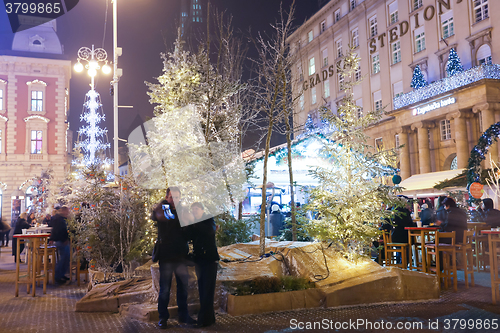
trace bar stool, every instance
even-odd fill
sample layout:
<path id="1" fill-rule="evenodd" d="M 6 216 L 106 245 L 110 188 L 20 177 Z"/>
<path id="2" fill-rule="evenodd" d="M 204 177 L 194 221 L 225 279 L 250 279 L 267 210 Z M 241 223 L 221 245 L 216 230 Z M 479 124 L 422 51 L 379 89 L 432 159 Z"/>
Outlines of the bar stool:
<path id="1" fill-rule="evenodd" d="M 408 243 L 392 243 L 392 235 L 388 232 L 384 230 L 383 237 L 384 241 L 385 259 L 385 266 L 395 266 L 400 267 L 403 269 L 407 269 L 407 263 Z M 392 255 L 396 253 L 400 253 L 402 260 L 401 264 L 396 264 L 396 258 Z M 393 260 L 395 261 L 393 264 Z"/>
<path id="2" fill-rule="evenodd" d="M 435 272 L 438 277 L 440 287 L 441 289 L 441 280 L 444 279 L 444 283 L 445 289 L 448 289 L 448 283 L 452 277 L 453 279 L 453 286 L 455 293 L 457 290 L 457 277 L 456 256 L 455 235 L 455 231 L 449 232 L 441 232 L 437 231 L 435 235 L 435 244 L 426 244 L 425 247 L 427 250 L 427 263 L 428 267 L 427 272 Z M 432 256 L 435 256 L 436 267 L 432 267 L 430 263 Z M 440 255 L 442 252 L 443 263 L 440 263 Z M 443 242 L 444 239 L 450 239 L 450 243 Z M 443 265 L 443 271 L 439 268 Z M 451 264 L 450 261 L 450 255 L 451 257 Z"/>
<path id="3" fill-rule="evenodd" d="M 55 285 L 55 279 L 56 255 L 56 246 L 50 245 L 51 246 L 47 246 L 47 274 L 45 274 L 48 283 L 48 276 L 50 272 L 52 275 L 52 284 Z M 38 256 L 37 271 L 39 272 L 43 266 L 43 261 L 45 249 L 46 248 L 42 245 L 38 250 L 40 255 Z"/>
<path id="4" fill-rule="evenodd" d="M 475 286 L 474 281 L 474 277 L 473 252 L 472 247 L 474 232 L 473 230 L 468 230 L 464 232 L 463 243 L 455 245 L 457 252 L 461 253 L 462 261 L 461 265 L 457 269 L 463 269 L 464 273 L 466 288 L 469 289 L 468 275 L 471 274 L 471 284 L 473 287 Z"/>

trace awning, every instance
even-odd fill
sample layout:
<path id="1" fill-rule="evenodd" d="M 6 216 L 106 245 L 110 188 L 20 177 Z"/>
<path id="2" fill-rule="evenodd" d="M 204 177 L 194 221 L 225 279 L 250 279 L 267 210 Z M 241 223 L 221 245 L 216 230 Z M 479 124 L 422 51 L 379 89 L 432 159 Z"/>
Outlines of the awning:
<path id="1" fill-rule="evenodd" d="M 447 192 L 444 190 L 439 190 L 433 188 L 436 184 L 443 181 L 447 179 L 451 179 L 457 176 L 462 173 L 466 169 L 458 169 L 454 170 L 450 170 L 430 173 L 418 174 L 414 175 L 406 179 L 398 185 L 404 189 L 401 194 L 406 195 L 412 197 L 426 197 L 442 195 Z"/>

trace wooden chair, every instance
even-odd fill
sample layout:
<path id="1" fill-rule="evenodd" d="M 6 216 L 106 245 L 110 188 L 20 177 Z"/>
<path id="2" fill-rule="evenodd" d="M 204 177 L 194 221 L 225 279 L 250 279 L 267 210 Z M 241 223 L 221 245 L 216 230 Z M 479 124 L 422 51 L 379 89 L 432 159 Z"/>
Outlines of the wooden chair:
<path id="1" fill-rule="evenodd" d="M 88 282 L 89 280 L 89 273 L 88 268 L 83 270 L 81 269 L 82 261 L 81 254 L 78 248 L 74 242 L 72 237 L 70 237 L 71 246 L 70 251 L 70 278 L 72 281 L 73 275 L 74 272 L 76 282 L 78 286 L 80 286 L 81 276 L 81 274 L 85 274 L 85 278 L 84 281 Z"/>
<path id="2" fill-rule="evenodd" d="M 472 246 L 473 242 L 474 232 L 473 230 L 469 230 L 464 232 L 463 244 L 456 244 L 456 251 L 461 254 L 461 261 L 459 269 L 463 269 L 464 273 L 466 288 L 468 289 L 469 285 L 468 278 L 469 273 L 471 276 L 471 284 L 473 287 L 475 286 L 474 281 L 474 267 L 473 263 L 474 263 Z"/>
<path id="3" fill-rule="evenodd" d="M 437 231 L 435 237 L 435 244 L 426 244 L 425 246 L 427 250 L 427 272 L 436 273 L 438 277 L 440 287 L 441 289 L 441 281 L 444 280 L 445 289 L 448 289 L 448 284 L 452 277 L 453 279 L 453 283 L 454 291 L 457 292 L 457 277 L 456 256 L 455 235 L 455 231 L 449 232 L 441 232 Z M 432 267 L 431 263 L 432 256 L 435 256 L 436 267 Z M 444 242 L 445 239 L 450 239 L 449 242 Z M 441 272 L 441 265 L 443 269 Z M 442 263 L 440 255 L 442 257 Z M 451 257 L 451 263 L 450 260 L 450 255 Z"/>
<path id="4" fill-rule="evenodd" d="M 489 230 L 492 228 L 484 224 L 483 225 L 475 226 L 474 230 L 473 247 L 473 253 L 474 263 L 476 267 L 477 273 L 481 270 L 486 270 L 486 267 L 489 263 L 489 254 L 487 250 L 488 246 L 488 236 L 481 234 L 481 230 Z"/>
<path id="5" fill-rule="evenodd" d="M 395 266 L 400 267 L 403 269 L 407 269 L 408 244 L 409 243 L 392 243 L 392 236 L 388 231 L 384 231 L 383 235 L 385 255 L 385 266 Z M 399 253 L 401 254 L 401 264 L 398 264 L 394 255 L 394 254 Z"/>

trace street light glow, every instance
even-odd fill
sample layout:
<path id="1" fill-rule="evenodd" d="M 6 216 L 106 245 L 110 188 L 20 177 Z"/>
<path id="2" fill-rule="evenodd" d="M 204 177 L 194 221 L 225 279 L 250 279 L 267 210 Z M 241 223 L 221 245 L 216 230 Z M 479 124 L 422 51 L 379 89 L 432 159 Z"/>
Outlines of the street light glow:
<path id="1" fill-rule="evenodd" d="M 88 71 L 88 75 L 92 77 L 92 78 L 96 76 L 97 72 L 96 69 L 92 68 L 89 68 Z"/>
<path id="2" fill-rule="evenodd" d="M 112 73 L 111 72 L 111 67 L 106 63 L 102 68 L 103 73 L 106 74 Z"/>
<path id="3" fill-rule="evenodd" d="M 84 68 L 83 64 L 79 61 L 74 65 L 74 70 L 77 72 L 82 72 Z"/>

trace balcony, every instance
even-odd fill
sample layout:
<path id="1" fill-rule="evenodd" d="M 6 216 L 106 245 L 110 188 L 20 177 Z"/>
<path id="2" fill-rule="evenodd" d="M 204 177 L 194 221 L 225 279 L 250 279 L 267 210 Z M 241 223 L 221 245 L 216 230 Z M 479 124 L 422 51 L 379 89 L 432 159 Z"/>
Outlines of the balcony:
<path id="1" fill-rule="evenodd" d="M 478 81 L 485 79 L 500 79 L 500 65 L 496 64 L 489 65 L 482 65 L 475 67 L 453 76 L 439 80 L 424 87 L 401 95 L 393 99 L 394 105 L 394 109 L 399 109 L 413 104 L 418 103 L 458 88 L 463 87 Z"/>

